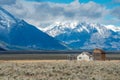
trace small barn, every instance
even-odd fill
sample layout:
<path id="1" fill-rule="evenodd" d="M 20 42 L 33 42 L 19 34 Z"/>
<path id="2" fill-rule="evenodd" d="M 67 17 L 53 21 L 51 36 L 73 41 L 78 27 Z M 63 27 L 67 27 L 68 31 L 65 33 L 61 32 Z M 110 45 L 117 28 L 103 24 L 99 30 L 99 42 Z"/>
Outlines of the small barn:
<path id="1" fill-rule="evenodd" d="M 94 60 L 102 60 L 102 61 L 106 60 L 106 53 L 101 49 L 96 48 L 95 50 L 94 48 L 93 54 Z"/>
<path id="2" fill-rule="evenodd" d="M 88 61 L 92 61 L 93 59 L 92 55 L 90 53 L 86 52 L 83 52 L 77 56 L 77 60 L 82 61 L 83 60 Z"/>

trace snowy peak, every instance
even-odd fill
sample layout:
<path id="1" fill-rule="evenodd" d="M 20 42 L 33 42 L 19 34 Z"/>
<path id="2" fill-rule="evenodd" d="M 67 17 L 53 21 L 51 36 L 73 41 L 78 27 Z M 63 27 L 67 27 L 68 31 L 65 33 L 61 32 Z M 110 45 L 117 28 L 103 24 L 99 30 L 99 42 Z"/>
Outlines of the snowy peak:
<path id="1" fill-rule="evenodd" d="M 16 18 L 8 12 L 2 8 L 0 8 L 0 47 L 2 46 L 3 48 L 3 45 L 6 49 L 15 50 L 64 50 L 68 48 L 62 44 L 64 43 L 62 43 L 54 38 L 41 31 L 34 26 L 29 24 L 23 20 L 18 19 Z"/>
<path id="2" fill-rule="evenodd" d="M 12 15 L 2 8 L 0 6 L 0 28 L 5 29 L 6 28 L 10 28 L 8 27 L 13 26 L 17 23 L 18 19 L 16 18 Z"/>
<path id="3" fill-rule="evenodd" d="M 60 34 L 65 33 L 70 30 L 71 30 L 75 29 L 78 24 L 78 22 L 72 22 L 68 21 L 70 22 L 56 22 L 44 28 L 40 28 L 41 30 L 48 33 L 49 35 L 54 37 Z"/>
<path id="4" fill-rule="evenodd" d="M 115 32 L 120 32 L 120 27 L 117 27 L 113 25 L 105 25 L 106 28 Z"/>
<path id="5" fill-rule="evenodd" d="M 48 31 L 57 27 L 59 28 L 57 29 L 62 29 L 60 30 L 65 29 L 74 29 L 78 24 L 78 22 L 61 22 L 63 23 L 59 22 L 56 22 L 44 28 L 39 28 L 46 32 L 47 31 Z"/>
<path id="6" fill-rule="evenodd" d="M 58 26 L 62 26 L 63 28 L 67 28 L 74 29 L 76 25 L 77 27 L 78 23 L 79 22 L 61 22 L 63 23 L 59 22 L 55 22 L 54 26 L 55 25 Z"/>
<path id="7" fill-rule="evenodd" d="M 102 48 L 108 50 L 120 50 L 120 44 L 119 46 L 120 40 L 120 27 L 116 27 L 112 25 L 108 25 L 96 24 L 84 22 L 80 23 L 81 22 L 72 22 L 74 23 L 70 22 L 61 22 L 57 23 L 59 22 L 52 24 L 51 25 L 46 27 L 47 28 L 40 29 L 42 30 L 48 34 L 48 35 L 52 36 L 57 39 L 61 41 L 67 45 L 69 47 L 73 49 L 93 49 L 97 47 L 98 48 Z"/>
<path id="8" fill-rule="evenodd" d="M 115 32 L 118 31 L 120 31 L 120 28 L 113 27 L 115 28 L 111 27 L 98 24 L 94 24 L 83 22 L 84 23 L 76 22 L 56 22 L 44 28 L 40 28 L 41 30 L 49 34 L 49 35 L 54 37 L 64 33 L 79 32 L 80 33 L 81 32 L 85 32 L 90 33 L 95 31 L 102 35 L 103 35 L 107 32 L 108 34 L 109 30 L 110 29 Z"/>

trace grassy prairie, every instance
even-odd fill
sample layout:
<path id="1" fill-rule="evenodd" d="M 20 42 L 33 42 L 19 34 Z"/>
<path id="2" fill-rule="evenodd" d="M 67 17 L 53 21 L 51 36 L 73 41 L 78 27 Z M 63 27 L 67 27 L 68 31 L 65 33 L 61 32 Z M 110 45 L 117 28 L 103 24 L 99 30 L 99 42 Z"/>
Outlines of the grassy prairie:
<path id="1" fill-rule="evenodd" d="M 0 80 L 120 80 L 120 61 L 93 61 L 89 62 L 83 61 L 76 61 L 54 60 L 35 60 L 31 61 L 27 60 L 25 61 L 20 60 L 16 61 L 0 61 Z"/>

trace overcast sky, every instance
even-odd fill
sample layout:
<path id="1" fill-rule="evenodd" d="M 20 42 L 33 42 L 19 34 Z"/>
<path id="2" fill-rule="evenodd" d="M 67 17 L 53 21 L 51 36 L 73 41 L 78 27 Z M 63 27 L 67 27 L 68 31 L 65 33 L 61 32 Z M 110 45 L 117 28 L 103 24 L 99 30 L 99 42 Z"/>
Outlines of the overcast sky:
<path id="1" fill-rule="evenodd" d="M 36 26 L 40 27 L 41 23 L 42 24 L 52 23 L 58 21 L 56 22 L 69 21 L 78 21 L 82 22 L 97 23 L 108 25 L 113 25 L 120 26 L 120 0 L 0 0 L 0 6 L 7 10 L 11 13 L 17 17 L 21 19 L 23 19 L 28 22 Z"/>

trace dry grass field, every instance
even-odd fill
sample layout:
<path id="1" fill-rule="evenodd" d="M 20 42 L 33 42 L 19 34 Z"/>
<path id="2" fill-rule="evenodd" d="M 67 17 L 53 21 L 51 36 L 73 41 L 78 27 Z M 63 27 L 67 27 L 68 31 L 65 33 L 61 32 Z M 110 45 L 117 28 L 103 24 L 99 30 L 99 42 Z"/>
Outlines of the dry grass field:
<path id="1" fill-rule="evenodd" d="M 1 60 L 0 63 L 0 80 L 120 80 L 120 61 L 92 61 L 88 62 L 84 61 L 76 61 L 58 60 L 11 60 L 7 61 Z"/>

